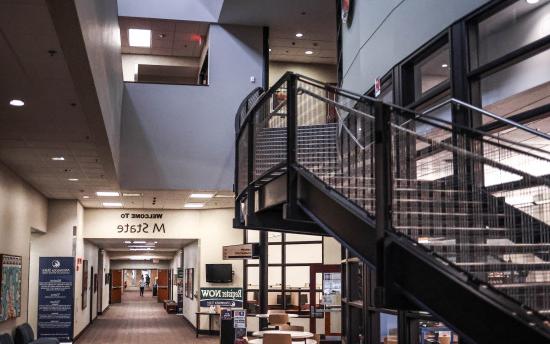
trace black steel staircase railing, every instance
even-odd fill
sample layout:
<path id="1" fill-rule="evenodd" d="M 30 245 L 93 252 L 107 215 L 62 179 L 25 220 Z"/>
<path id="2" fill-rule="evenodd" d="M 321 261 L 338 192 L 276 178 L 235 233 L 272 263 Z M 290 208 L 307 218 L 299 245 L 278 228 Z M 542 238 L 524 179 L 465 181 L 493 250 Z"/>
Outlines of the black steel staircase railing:
<path id="1" fill-rule="evenodd" d="M 550 287 L 550 143 L 547 135 L 491 114 L 491 119 L 505 122 L 509 129 L 498 133 L 489 133 L 459 125 L 337 88 L 297 74 L 287 73 L 271 88 L 260 96 L 245 117 L 239 112 L 240 123 L 236 135 L 236 206 L 235 227 L 247 228 L 247 222 L 267 201 L 261 198 L 284 200 L 284 218 L 299 220 L 301 211 L 376 269 L 380 305 L 389 307 L 398 304 L 402 298 L 442 318 L 466 338 L 480 342 L 490 342 L 499 338 L 549 339 Z M 480 315 L 491 315 L 493 321 L 515 328 L 500 337 L 476 328 L 463 310 L 448 307 L 458 304 L 455 297 Z M 469 110 L 474 123 L 483 123 L 479 109 L 460 104 Z M 265 196 L 269 189 L 284 188 L 284 196 Z M 436 279 L 441 285 L 434 286 L 418 278 Z M 446 289 L 451 295 L 440 294 Z"/>

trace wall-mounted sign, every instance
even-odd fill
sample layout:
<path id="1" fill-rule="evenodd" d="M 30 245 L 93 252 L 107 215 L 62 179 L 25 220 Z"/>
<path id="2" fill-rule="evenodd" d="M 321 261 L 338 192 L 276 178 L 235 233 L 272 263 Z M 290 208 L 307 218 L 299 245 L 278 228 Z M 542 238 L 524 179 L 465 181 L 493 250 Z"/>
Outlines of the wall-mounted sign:
<path id="1" fill-rule="evenodd" d="M 377 97 L 381 94 L 381 82 L 380 78 L 376 78 L 375 80 L 374 87 L 374 96 Z"/>
<path id="2" fill-rule="evenodd" d="M 163 222 L 156 222 L 128 223 L 119 224 L 116 229 L 118 233 L 129 233 L 136 234 L 143 233 L 148 234 L 161 233 L 165 234 L 166 232 L 165 226 Z M 137 219 L 148 219 L 146 220 L 155 219 L 162 220 L 163 214 L 161 213 L 122 213 L 121 216 L 122 219 L 131 219 L 135 221 Z"/>
<path id="3" fill-rule="evenodd" d="M 73 335 L 73 310 L 74 288 L 74 278 L 75 262 L 73 257 L 40 257 L 39 264 L 38 315 L 38 337 L 56 338 L 61 342 L 71 342 Z"/>
<path id="4" fill-rule="evenodd" d="M 220 306 L 222 307 L 241 308 L 243 305 L 243 288 L 200 288 L 200 307 Z"/>
<path id="5" fill-rule="evenodd" d="M 342 0 L 341 3 L 341 12 L 342 22 L 343 24 L 347 24 L 348 27 L 350 27 L 352 22 L 353 17 L 354 1 L 352 0 Z"/>
<path id="6" fill-rule="evenodd" d="M 259 255 L 259 244 L 240 244 L 242 245 L 237 245 L 223 246 L 223 260 L 240 259 L 248 259 L 257 258 Z"/>

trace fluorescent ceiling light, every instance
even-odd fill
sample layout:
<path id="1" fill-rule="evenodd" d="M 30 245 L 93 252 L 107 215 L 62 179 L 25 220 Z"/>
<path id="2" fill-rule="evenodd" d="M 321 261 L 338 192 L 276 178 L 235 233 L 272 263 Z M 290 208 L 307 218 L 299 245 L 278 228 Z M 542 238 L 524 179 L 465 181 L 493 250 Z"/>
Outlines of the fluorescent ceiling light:
<path id="1" fill-rule="evenodd" d="M 151 30 L 139 29 L 129 29 L 129 45 L 132 47 L 147 47 L 147 48 L 151 47 Z"/>
<path id="2" fill-rule="evenodd" d="M 85 195 L 81 198 L 85 199 L 89 199 L 91 197 L 86 195 Z"/>
<path id="3" fill-rule="evenodd" d="M 9 104 L 13 106 L 18 107 L 24 106 L 24 101 L 18 99 L 14 99 L 10 101 Z"/>
<path id="4" fill-rule="evenodd" d="M 527 0 L 525 1 L 529 4 L 535 4 L 539 2 L 539 0 Z"/>
<path id="5" fill-rule="evenodd" d="M 63 161 L 65 160 L 63 156 L 55 156 L 57 157 L 52 157 L 51 160 L 56 161 Z"/>
<path id="6" fill-rule="evenodd" d="M 133 251 L 153 251 L 156 249 L 152 248 L 131 248 L 128 250 Z"/>
<path id="7" fill-rule="evenodd" d="M 99 191 L 95 193 L 97 194 L 95 195 L 102 197 L 116 197 L 120 196 L 120 194 L 119 192 L 109 191 Z"/>
<path id="8" fill-rule="evenodd" d="M 69 178 L 68 181 L 70 181 L 74 182 L 80 180 L 77 178 Z"/>
<path id="9" fill-rule="evenodd" d="M 308 55 L 312 55 L 313 53 L 313 51 L 309 50 L 305 51 L 305 54 Z"/>
<path id="10" fill-rule="evenodd" d="M 122 207 L 122 203 L 118 202 L 104 202 L 102 203 L 104 207 Z"/>
<path id="11" fill-rule="evenodd" d="M 448 66 L 448 64 L 442 64 L 442 68 L 447 68 Z"/>
<path id="12" fill-rule="evenodd" d="M 140 193 L 124 193 L 123 191 L 122 196 L 127 197 L 139 197 L 143 195 Z"/>
<path id="13" fill-rule="evenodd" d="M 214 196 L 216 198 L 234 198 L 234 195 L 227 195 L 219 194 Z"/>
<path id="14" fill-rule="evenodd" d="M 144 244 L 147 242 L 145 241 L 133 241 L 134 244 Z"/>
<path id="15" fill-rule="evenodd" d="M 303 37 L 303 33 L 296 33 L 296 35 L 295 36 L 299 38 L 302 38 Z"/>
<path id="16" fill-rule="evenodd" d="M 215 195 L 212 193 L 192 193 L 190 196 L 190 198 L 206 198 L 208 199 L 213 197 Z"/>
<path id="17" fill-rule="evenodd" d="M 184 208 L 200 208 L 204 207 L 204 203 L 185 203 L 184 206 Z"/>
<path id="18" fill-rule="evenodd" d="M 129 241 L 124 241 L 125 244 L 130 244 L 133 242 Z"/>

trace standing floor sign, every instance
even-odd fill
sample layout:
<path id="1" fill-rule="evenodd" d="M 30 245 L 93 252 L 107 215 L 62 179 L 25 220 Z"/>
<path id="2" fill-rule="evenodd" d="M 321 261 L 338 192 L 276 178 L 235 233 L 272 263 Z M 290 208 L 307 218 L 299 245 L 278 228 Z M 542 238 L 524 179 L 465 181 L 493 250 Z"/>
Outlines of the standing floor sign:
<path id="1" fill-rule="evenodd" d="M 200 307 L 220 306 L 222 307 L 241 308 L 243 305 L 243 292 L 242 288 L 200 288 Z"/>
<path id="2" fill-rule="evenodd" d="M 62 342 L 72 341 L 73 333 L 73 321 L 74 283 L 74 257 L 40 257 L 39 265 L 38 314 L 38 337 L 43 337 L 56 338 Z"/>

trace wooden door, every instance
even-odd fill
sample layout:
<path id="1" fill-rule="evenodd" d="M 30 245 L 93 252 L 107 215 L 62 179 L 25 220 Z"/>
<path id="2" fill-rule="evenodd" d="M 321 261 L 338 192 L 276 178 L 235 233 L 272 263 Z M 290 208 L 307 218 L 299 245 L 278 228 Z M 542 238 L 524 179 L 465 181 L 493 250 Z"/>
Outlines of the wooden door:
<path id="1" fill-rule="evenodd" d="M 111 294 L 110 292 L 111 297 L 110 299 L 111 303 L 121 303 L 123 284 L 123 280 L 122 276 L 123 272 L 122 270 L 111 270 Z"/>
<path id="2" fill-rule="evenodd" d="M 160 269 L 158 270 L 157 291 L 157 298 L 158 302 L 162 302 L 165 300 L 169 299 L 169 270 L 165 269 Z"/>

